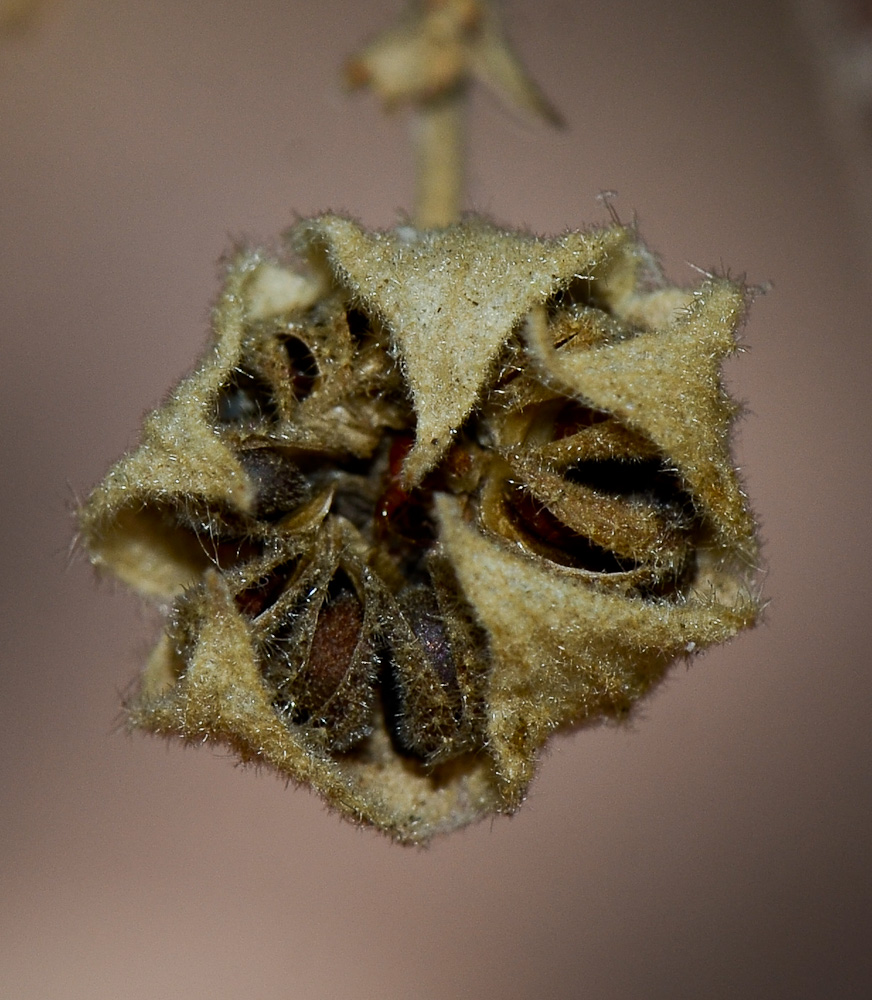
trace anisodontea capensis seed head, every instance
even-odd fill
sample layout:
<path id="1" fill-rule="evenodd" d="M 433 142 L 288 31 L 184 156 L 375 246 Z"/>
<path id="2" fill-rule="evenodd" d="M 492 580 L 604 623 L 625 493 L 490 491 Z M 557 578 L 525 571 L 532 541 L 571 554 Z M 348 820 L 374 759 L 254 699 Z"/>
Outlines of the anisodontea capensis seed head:
<path id="1" fill-rule="evenodd" d="M 444 229 L 368 232 L 345 218 L 326 216 L 302 222 L 289 234 L 287 260 L 245 252 L 232 263 L 214 318 L 212 343 L 198 368 L 146 422 L 140 447 L 114 467 L 80 512 L 81 532 L 93 562 L 169 608 L 166 631 L 146 668 L 140 692 L 128 705 L 132 724 L 156 731 L 217 740 L 314 788 L 345 815 L 416 844 L 491 813 L 513 811 L 521 802 L 543 744 L 557 728 L 626 714 L 676 657 L 726 639 L 757 618 L 755 529 L 728 450 L 735 409 L 721 385 L 720 364 L 733 350 L 748 298 L 742 286 L 713 276 L 691 291 L 665 286 L 633 230 L 616 225 L 546 241 L 473 219 Z"/>

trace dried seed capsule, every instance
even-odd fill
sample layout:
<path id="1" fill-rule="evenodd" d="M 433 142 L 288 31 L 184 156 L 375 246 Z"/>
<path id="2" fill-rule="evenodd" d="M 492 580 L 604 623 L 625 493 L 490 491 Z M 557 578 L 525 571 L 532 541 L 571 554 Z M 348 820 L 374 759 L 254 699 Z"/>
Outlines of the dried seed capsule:
<path id="1" fill-rule="evenodd" d="M 146 422 L 142 445 L 114 468 L 80 513 L 82 535 L 94 561 L 170 607 L 167 631 L 148 663 L 139 697 L 128 706 L 134 724 L 199 740 L 207 735 L 314 787 L 347 815 L 413 843 L 520 804 L 544 742 L 555 729 L 594 718 L 625 714 L 678 655 L 721 641 L 754 622 L 759 605 L 754 583 L 755 529 L 728 452 L 732 408 L 720 383 L 719 361 L 731 351 L 746 299 L 742 287 L 712 278 L 695 291 L 648 287 L 651 259 L 630 230 L 616 226 L 544 241 L 474 220 L 436 230 L 368 233 L 349 220 L 328 216 L 299 223 L 289 238 L 307 273 L 298 275 L 254 253 L 236 260 L 214 317 L 214 342 L 201 365 Z"/>

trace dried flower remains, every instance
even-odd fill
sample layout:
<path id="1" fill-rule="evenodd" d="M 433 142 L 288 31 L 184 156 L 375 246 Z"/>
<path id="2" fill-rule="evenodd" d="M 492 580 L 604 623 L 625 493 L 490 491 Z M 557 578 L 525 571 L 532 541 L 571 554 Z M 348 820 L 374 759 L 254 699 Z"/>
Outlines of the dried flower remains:
<path id="1" fill-rule="evenodd" d="M 743 286 L 712 276 L 691 291 L 668 287 L 632 229 L 618 225 L 543 240 L 473 219 L 436 229 L 406 227 L 371 233 L 346 218 L 324 216 L 299 223 L 288 236 L 286 255 L 242 252 L 229 265 L 206 356 L 145 424 L 141 445 L 114 467 L 80 512 L 81 533 L 92 560 L 168 610 L 167 625 L 128 709 L 133 726 L 231 745 L 243 760 L 260 762 L 313 787 L 345 815 L 412 844 L 521 804 L 544 743 L 557 728 L 627 713 L 675 658 L 726 639 L 756 620 L 754 525 L 732 464 L 728 437 L 736 411 L 719 378 L 747 304 Z"/>

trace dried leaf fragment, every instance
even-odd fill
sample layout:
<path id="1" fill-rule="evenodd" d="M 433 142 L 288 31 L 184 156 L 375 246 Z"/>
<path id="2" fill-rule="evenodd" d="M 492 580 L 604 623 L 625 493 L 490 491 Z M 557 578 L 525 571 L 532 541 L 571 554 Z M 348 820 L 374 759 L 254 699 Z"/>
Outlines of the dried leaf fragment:
<path id="1" fill-rule="evenodd" d="M 473 78 L 485 83 L 511 106 L 560 126 L 561 118 L 523 68 L 507 42 L 493 4 L 487 0 L 412 0 L 399 20 L 357 53 L 346 65 L 346 80 L 353 87 L 369 86 L 389 110 L 404 104 L 411 108 L 417 179 L 414 219 L 419 228 L 442 227 L 458 221 L 462 200 L 463 153 L 462 148 L 464 96 Z"/>
<path id="2" fill-rule="evenodd" d="M 79 513 L 82 535 L 93 562 L 169 608 L 166 631 L 146 667 L 139 695 L 128 706 L 132 725 L 193 739 L 212 738 L 313 787 L 348 818 L 374 825 L 399 841 L 415 843 L 521 804 L 544 742 L 558 728 L 626 714 L 677 657 L 728 638 L 757 618 L 755 527 L 730 459 L 729 432 L 735 412 L 719 378 L 747 302 L 741 285 L 710 278 L 694 291 L 650 286 L 650 258 L 632 230 L 618 226 L 545 240 L 473 219 L 437 230 L 366 231 L 349 219 L 325 216 L 301 222 L 289 235 L 287 261 L 252 252 L 235 258 L 214 316 L 212 343 L 198 368 L 146 422 L 140 447 L 117 464 Z"/>
<path id="3" fill-rule="evenodd" d="M 435 100 L 460 88 L 474 77 L 486 83 L 510 105 L 559 124 L 560 118 L 525 71 L 509 46 L 492 3 L 487 0 L 413 0 L 399 22 L 381 33 L 348 62 L 345 76 L 351 86 L 371 86 L 388 108 L 405 101 L 419 104 Z"/>

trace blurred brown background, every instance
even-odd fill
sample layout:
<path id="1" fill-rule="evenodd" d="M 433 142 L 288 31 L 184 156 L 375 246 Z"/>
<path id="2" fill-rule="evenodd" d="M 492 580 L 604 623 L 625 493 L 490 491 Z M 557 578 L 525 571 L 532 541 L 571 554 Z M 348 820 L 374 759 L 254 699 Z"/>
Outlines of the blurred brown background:
<path id="1" fill-rule="evenodd" d="M 136 601 L 67 556 L 73 529 L 69 508 L 135 439 L 142 415 L 192 363 L 204 340 L 220 255 L 237 239 L 269 240 L 295 217 L 343 207 L 370 225 L 391 225 L 411 202 L 410 160 L 401 119 L 385 121 L 370 98 L 343 96 L 337 78 L 343 56 L 395 13 L 399 0 L 292 2 L 53 0 L 28 28 L 0 38 L 0 294 L 2 325 L 2 882 L 0 889 L 0 994 L 13 998 L 511 998 L 809 998 L 869 996 L 872 901 L 870 740 L 869 425 L 871 256 L 856 184 L 831 131 L 812 46 L 791 5 L 743 0 L 728 5 L 652 0 L 506 2 L 507 24 L 527 64 L 570 123 L 562 135 L 512 118 L 485 94 L 474 99 L 469 202 L 490 216 L 548 233 L 606 218 L 596 193 L 614 188 L 620 215 L 634 217 L 676 282 L 696 280 L 688 264 L 728 270 L 774 287 L 756 302 L 744 338 L 751 349 L 729 365 L 729 382 L 749 406 L 737 450 L 767 543 L 767 625 L 673 673 L 629 727 L 582 731 L 556 743 L 522 813 L 440 840 L 428 852 L 398 848 L 327 813 L 315 796 L 238 767 L 215 748 L 184 749 L 119 729 L 119 705 L 157 626 Z"/>

